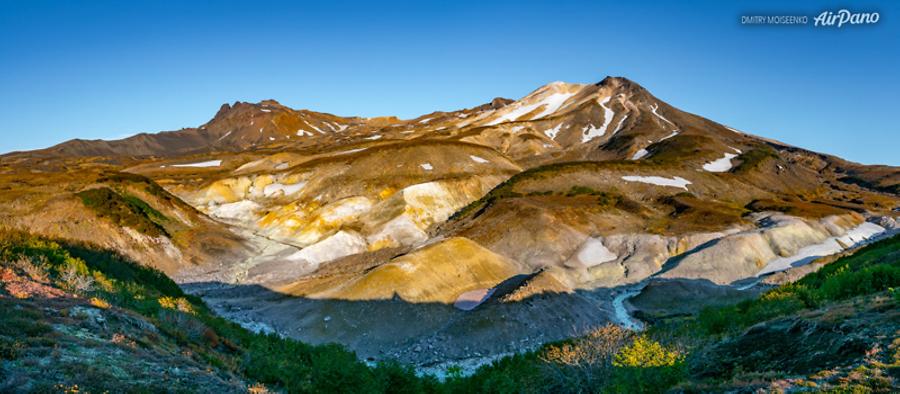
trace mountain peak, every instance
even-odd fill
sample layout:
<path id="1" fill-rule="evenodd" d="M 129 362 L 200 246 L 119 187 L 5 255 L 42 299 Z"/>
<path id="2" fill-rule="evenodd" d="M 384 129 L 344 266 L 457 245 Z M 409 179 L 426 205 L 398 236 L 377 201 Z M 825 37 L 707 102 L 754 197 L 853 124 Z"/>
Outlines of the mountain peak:
<path id="1" fill-rule="evenodd" d="M 603 80 L 595 84 L 595 86 L 602 87 L 606 87 L 612 90 L 623 90 L 635 92 L 646 92 L 646 89 L 639 84 L 627 78 L 623 77 L 606 76 Z"/>
<path id="2" fill-rule="evenodd" d="M 262 106 L 266 106 L 283 107 L 283 105 L 277 101 L 273 99 L 267 99 L 259 102 L 258 105 Z"/>

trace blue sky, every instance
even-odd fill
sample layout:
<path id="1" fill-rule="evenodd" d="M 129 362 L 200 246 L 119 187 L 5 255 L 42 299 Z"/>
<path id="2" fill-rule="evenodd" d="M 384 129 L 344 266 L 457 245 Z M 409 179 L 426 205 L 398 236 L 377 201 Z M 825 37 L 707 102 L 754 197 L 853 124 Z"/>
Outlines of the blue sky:
<path id="1" fill-rule="evenodd" d="M 900 81 L 900 2 L 812 2 L 686 1 L 652 5 L 621 1 L 525 1 L 380 2 L 334 1 L 310 4 L 293 1 L 242 2 L 132 1 L 0 1 L 0 152 L 45 147 L 72 138 L 110 138 L 200 125 L 212 117 L 222 103 L 273 98 L 289 106 L 346 115 L 412 117 L 435 110 L 450 110 L 482 104 L 497 96 L 519 98 L 547 81 L 597 82 L 607 75 L 627 76 L 672 105 L 746 131 L 863 163 L 900 165 L 900 123 L 896 119 Z M 824 29 L 807 26 L 741 26 L 740 15 L 775 14 L 813 15 L 842 8 L 881 13 L 876 25 Z"/>

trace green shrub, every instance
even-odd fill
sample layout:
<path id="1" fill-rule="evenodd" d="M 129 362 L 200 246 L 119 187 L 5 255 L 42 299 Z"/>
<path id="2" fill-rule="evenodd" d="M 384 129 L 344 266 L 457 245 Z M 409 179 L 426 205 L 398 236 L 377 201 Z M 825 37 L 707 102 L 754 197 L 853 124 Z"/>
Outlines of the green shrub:
<path id="1" fill-rule="evenodd" d="M 156 237 L 164 235 L 170 236 L 161 224 L 166 220 L 164 216 L 141 200 L 131 196 L 124 197 L 112 190 L 104 187 L 85 190 L 76 194 L 82 201 L 85 206 L 91 209 L 100 217 L 109 219 L 118 226 L 129 227 L 149 236 Z"/>
<path id="2" fill-rule="evenodd" d="M 767 292 L 757 299 L 744 301 L 735 305 L 705 308 L 698 315 L 696 322 L 705 333 L 715 335 L 732 332 L 769 319 L 790 314 L 805 308 L 815 307 L 824 302 L 840 300 L 884 291 L 894 288 L 900 287 L 900 235 L 867 246 L 852 255 L 844 257 L 824 266 L 818 271 L 810 274 L 793 284 L 782 286 Z"/>
<path id="3" fill-rule="evenodd" d="M 632 343 L 622 348 L 615 356 L 613 362 L 614 367 L 611 386 L 609 391 L 614 392 L 631 393 L 635 392 L 644 393 L 652 393 L 665 392 L 670 387 L 683 380 L 686 376 L 685 357 L 679 352 L 665 346 L 644 336 L 638 336 Z"/>

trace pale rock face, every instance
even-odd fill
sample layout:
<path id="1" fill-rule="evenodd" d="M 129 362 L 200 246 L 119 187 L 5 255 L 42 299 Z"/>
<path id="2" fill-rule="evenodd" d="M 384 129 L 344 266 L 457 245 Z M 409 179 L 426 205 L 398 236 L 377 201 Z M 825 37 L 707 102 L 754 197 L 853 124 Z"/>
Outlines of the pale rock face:
<path id="1" fill-rule="evenodd" d="M 207 209 L 207 213 L 216 218 L 245 223 L 248 222 L 255 222 L 256 218 L 256 211 L 262 207 L 258 204 L 249 200 L 243 200 L 219 205 L 212 202 Z"/>
<path id="2" fill-rule="evenodd" d="M 895 231 L 900 229 L 900 222 L 894 218 L 887 216 L 883 216 L 879 218 L 876 224 L 890 231 Z"/>
<path id="3" fill-rule="evenodd" d="M 311 245 L 318 242 L 338 229 L 344 224 L 352 223 L 359 219 L 360 215 L 368 211 L 372 207 L 372 203 L 368 198 L 359 196 L 342 199 L 329 204 L 317 210 L 309 216 L 308 220 L 302 221 L 305 223 L 300 230 L 295 232 L 291 235 L 291 239 L 299 245 Z"/>
<path id="4" fill-rule="evenodd" d="M 299 183 L 291 184 L 273 183 L 268 185 L 263 188 L 263 195 L 269 198 L 281 196 L 289 196 L 294 194 L 300 191 L 305 186 L 305 182 L 297 182 Z"/>
<path id="5" fill-rule="evenodd" d="M 587 266 L 587 274 L 579 277 L 580 287 L 588 287 L 603 286 L 608 287 L 637 282 L 658 271 L 662 264 L 669 255 L 669 246 L 670 240 L 661 236 L 648 234 L 617 234 L 603 237 L 603 243 L 608 254 L 602 254 L 596 244 L 597 238 L 588 238 L 573 257 L 566 265 L 572 267 L 572 259 L 583 260 L 582 255 L 593 249 L 599 253 L 595 254 L 604 257 L 598 264 Z"/>
<path id="6" fill-rule="evenodd" d="M 245 198 L 253 182 L 247 177 L 239 177 L 220 180 L 215 182 L 206 189 L 204 194 L 201 198 L 198 205 L 209 202 L 213 202 L 221 204 L 234 202 Z"/>
<path id="7" fill-rule="evenodd" d="M 340 222 L 341 223 L 348 222 L 357 219 L 363 213 L 367 211 L 372 207 L 372 203 L 368 198 L 359 196 L 342 199 L 327 205 L 318 211 L 318 216 L 323 220 L 334 223 Z"/>
<path id="8" fill-rule="evenodd" d="M 343 257 L 367 251 L 367 244 L 364 238 L 355 232 L 342 230 L 287 257 L 286 260 L 306 265 L 308 273 L 314 271 L 321 263 L 331 261 Z"/>
<path id="9" fill-rule="evenodd" d="M 495 183 L 491 181 L 486 182 L 476 181 L 435 181 L 408 186 L 374 207 L 362 219 L 366 226 L 366 230 L 371 247 L 374 250 L 386 247 L 421 244 L 428 239 L 427 231 L 432 225 L 446 221 L 452 214 L 487 191 Z"/>
<path id="10" fill-rule="evenodd" d="M 729 284 L 739 280 L 782 270 L 807 263 L 816 257 L 837 253 L 852 245 L 885 231 L 883 227 L 871 223 L 863 222 L 857 217 L 849 216 L 824 218 L 818 222 L 777 214 L 764 219 L 760 222 L 764 227 L 727 236 L 705 247 L 687 254 L 670 270 L 663 273 L 662 277 L 679 278 L 708 279 L 719 284 Z"/>
<path id="11" fill-rule="evenodd" d="M 611 287 L 639 282 L 659 272 L 668 259 L 688 251 L 706 243 L 740 231 L 737 227 L 723 232 L 698 233 L 677 237 L 665 237 L 660 235 L 639 233 L 629 234 L 615 234 L 604 237 L 603 241 L 606 246 L 617 258 L 589 268 L 587 277 L 582 279 L 586 287 L 600 286 Z"/>
<path id="12" fill-rule="evenodd" d="M 367 237 L 371 249 L 375 250 L 387 247 L 395 247 L 403 245 L 413 245 L 420 244 L 428 240 L 428 236 L 407 214 L 402 214 L 384 224 L 378 232 Z"/>
<path id="13" fill-rule="evenodd" d="M 798 218 L 788 217 L 784 217 L 779 215 L 774 226 L 768 228 L 761 233 L 765 240 L 769 243 L 774 254 L 778 256 L 789 256 L 794 254 L 801 248 L 807 245 L 817 243 L 822 241 L 830 235 L 827 229 L 818 223 L 814 222 L 809 222 Z"/>
<path id="14" fill-rule="evenodd" d="M 299 250 L 292 248 L 279 249 L 277 253 L 265 256 L 248 269 L 246 275 L 242 282 L 247 283 L 258 283 L 270 286 L 275 286 L 286 283 L 313 272 L 326 262 L 367 251 L 366 241 L 356 232 L 342 230 L 316 243 Z"/>
<path id="15" fill-rule="evenodd" d="M 773 272 L 782 271 L 798 265 L 803 265 L 818 257 L 835 254 L 866 240 L 885 231 L 884 228 L 873 223 L 863 222 L 863 223 L 846 231 L 843 235 L 829 237 L 817 243 L 807 245 L 799 249 L 794 253 L 788 256 L 781 257 L 768 261 L 766 265 L 756 276 Z"/>
<path id="16" fill-rule="evenodd" d="M 726 284 L 755 275 L 768 261 L 777 257 L 767 240 L 757 232 L 747 232 L 723 238 L 711 246 L 687 255 L 674 267 L 661 276 L 672 278 L 707 279 L 719 284 Z"/>

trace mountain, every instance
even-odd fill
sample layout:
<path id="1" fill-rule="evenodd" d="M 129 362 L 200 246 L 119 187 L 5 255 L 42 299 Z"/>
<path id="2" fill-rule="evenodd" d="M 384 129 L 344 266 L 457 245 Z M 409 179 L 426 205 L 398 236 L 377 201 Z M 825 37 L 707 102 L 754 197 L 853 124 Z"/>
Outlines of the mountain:
<path id="1" fill-rule="evenodd" d="M 210 121 L 199 127 L 110 141 L 71 141 L 39 151 L 11 153 L 0 158 L 0 225 L 51 237 L 91 242 L 160 269 L 222 316 L 257 330 L 272 331 L 310 343 L 339 342 L 364 357 L 379 360 L 394 358 L 423 368 L 484 363 L 494 356 L 538 348 L 541 344 L 590 333 L 610 322 L 637 329 L 649 323 L 635 317 L 695 314 L 713 298 L 719 306 L 754 297 L 774 286 L 773 277 L 805 275 L 816 258 L 843 252 L 898 232 L 900 168 L 857 164 L 737 130 L 670 106 L 628 78 L 608 77 L 595 84 L 550 83 L 517 100 L 499 98 L 473 108 L 427 114 L 414 119 L 345 117 L 288 108 L 272 100 L 223 106 Z"/>

